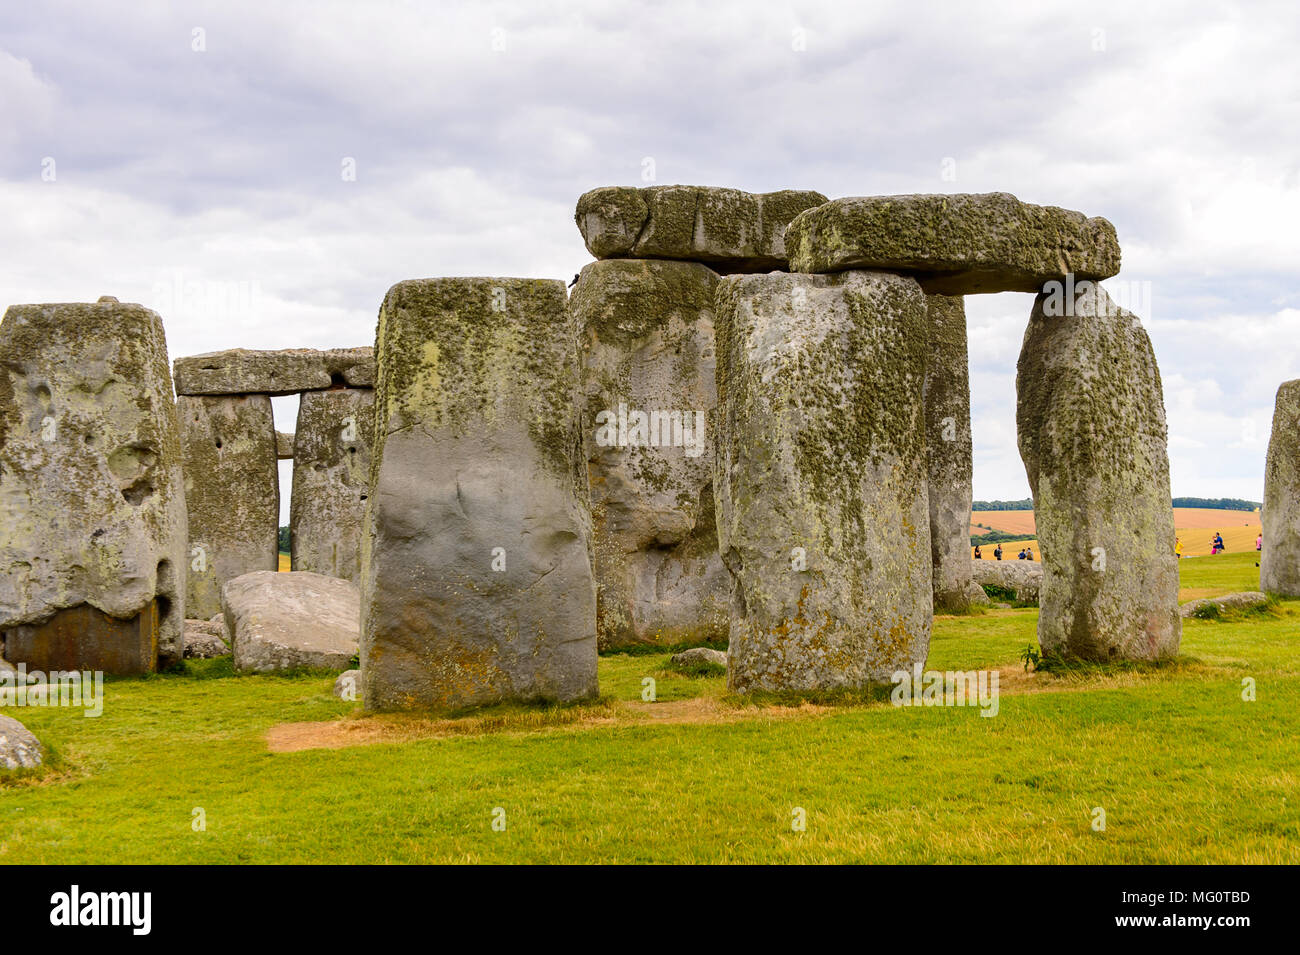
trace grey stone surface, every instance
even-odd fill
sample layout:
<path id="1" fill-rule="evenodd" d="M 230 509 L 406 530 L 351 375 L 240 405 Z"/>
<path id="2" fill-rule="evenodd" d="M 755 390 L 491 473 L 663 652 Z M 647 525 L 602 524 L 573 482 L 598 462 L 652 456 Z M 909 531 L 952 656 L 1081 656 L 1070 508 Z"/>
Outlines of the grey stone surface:
<path id="1" fill-rule="evenodd" d="M 681 666 L 686 666 L 705 663 L 726 667 L 728 658 L 726 652 L 703 647 L 696 647 L 674 654 L 671 658 L 672 663 Z"/>
<path id="2" fill-rule="evenodd" d="M 42 765 L 44 753 L 39 740 L 18 720 L 5 715 L 0 715 L 0 770 L 12 770 L 22 768 L 34 768 Z"/>
<path id="3" fill-rule="evenodd" d="M 925 402 L 929 508 L 934 608 L 936 613 L 960 613 L 969 609 L 970 560 L 969 531 L 972 500 L 972 450 L 966 318 L 963 299 L 929 294 L 927 298 L 929 345 L 925 387 Z"/>
<path id="4" fill-rule="evenodd" d="M 278 569 L 279 498 L 276 441 L 270 398 L 263 395 L 243 396 L 182 396 L 177 399 L 184 464 L 185 491 L 189 513 L 189 557 L 186 563 L 188 613 L 200 620 L 220 611 L 220 587 L 233 578 L 259 570 Z"/>
<path id="5" fill-rule="evenodd" d="M 718 445 L 715 474 L 720 550 L 732 577 L 728 685 L 734 690 L 812 690 L 888 681 L 893 672 L 925 660 L 932 623 L 931 570 L 923 396 L 928 334 L 925 297 L 915 280 L 885 273 L 849 272 L 835 275 L 774 274 L 723 278 L 717 296 Z"/>
<path id="6" fill-rule="evenodd" d="M 1039 644 L 1045 652 L 1089 660 L 1168 658 L 1177 654 L 1182 629 L 1177 607 L 1179 584 L 1170 490 L 1166 423 L 1160 377 L 1149 338 L 1135 315 L 1117 307 L 1100 287 L 1092 283 L 1062 310 L 1046 293 L 1037 298 L 1024 340 L 1017 373 L 1019 447 L 1033 494 L 1036 527 L 1044 569 L 1038 628 Z"/>
<path id="7" fill-rule="evenodd" d="M 222 588 L 222 603 L 226 641 L 233 649 L 235 670 L 242 672 L 263 672 L 301 667 L 347 669 L 359 650 L 360 595 L 355 583 L 314 573 L 259 571 L 229 580 Z"/>
<path id="8" fill-rule="evenodd" d="M 787 268 L 784 240 L 785 228 L 798 213 L 828 201 L 818 192 L 788 190 L 756 195 L 729 188 L 674 185 L 643 187 L 603 187 L 586 192 L 578 201 L 575 219 L 589 251 L 597 258 L 663 258 L 706 262 L 723 272 L 762 272 Z"/>
<path id="9" fill-rule="evenodd" d="M 362 671 L 358 669 L 349 669 L 340 674 L 335 681 L 332 693 L 338 698 L 351 702 L 361 700 L 363 693 Z"/>
<path id="10" fill-rule="evenodd" d="M 985 585 L 1001 588 L 1014 594 L 1016 600 L 1022 603 L 1039 603 L 1044 573 L 1043 565 L 1040 561 L 1012 560 L 970 559 L 972 581 L 982 588 Z"/>
<path id="11" fill-rule="evenodd" d="M 839 199 L 799 214 L 786 230 L 786 245 L 792 270 L 803 272 L 831 272 L 845 269 L 872 268 L 912 273 L 929 293 L 956 295 L 1005 291 L 1039 292 L 1046 283 L 1072 273 L 1076 279 L 1103 279 L 1119 273 L 1120 249 L 1114 228 L 1107 220 L 1064 209 L 1023 203 L 1008 193 L 856 197 Z"/>
<path id="12" fill-rule="evenodd" d="M 362 666 L 367 709 L 462 706 L 508 700 L 577 700 L 598 694 L 590 513 L 580 420 L 580 371 L 575 333 L 562 281 L 503 278 L 447 278 L 399 282 L 385 297 L 379 319 L 376 430 L 362 572 L 363 606 Z"/>
<path id="13" fill-rule="evenodd" d="M 374 392 L 368 389 L 343 389 L 302 394 L 300 401 L 296 433 L 290 522 L 292 568 L 359 582 L 362 528 L 369 485 L 374 415 Z"/>
<path id="14" fill-rule="evenodd" d="M 278 396 L 342 386 L 357 387 L 374 387 L 374 365 L 372 349 L 367 346 L 324 350 L 308 349 L 267 350 L 234 349 L 179 358 L 174 363 L 176 394 L 181 395 L 230 395 L 263 394 Z"/>
<path id="15" fill-rule="evenodd" d="M 207 659 L 227 655 L 232 652 L 230 647 L 225 641 L 224 623 L 217 621 L 207 621 L 188 618 L 185 622 L 185 637 L 184 658 L 189 659 Z"/>
<path id="16" fill-rule="evenodd" d="M 1262 551 L 1260 557 L 1260 585 L 1262 590 L 1287 596 L 1300 596 L 1300 378 L 1283 383 L 1278 389 L 1266 462 L 1264 498 L 1262 512 Z"/>
<path id="17" fill-rule="evenodd" d="M 986 607 L 990 606 L 992 602 L 981 585 L 972 579 L 968 587 L 969 605 L 973 607 L 978 606 Z"/>
<path id="18" fill-rule="evenodd" d="M 148 621 L 148 658 L 133 661 L 130 673 L 180 660 L 185 597 L 180 581 L 184 571 L 186 514 L 177 423 L 161 318 L 143 306 L 109 302 L 11 305 L 0 322 L 0 598 L 0 632 L 23 624 L 37 629 L 70 608 L 84 607 L 112 618 Z M 68 647 L 79 660 L 94 661 L 102 648 L 106 663 L 116 657 L 113 647 Z M 57 657 L 41 662 L 63 666 Z"/>
<path id="19" fill-rule="evenodd" d="M 1179 615 L 1184 619 L 1191 618 L 1213 606 L 1217 611 L 1230 610 L 1245 610 L 1264 606 L 1269 598 L 1265 592 L 1238 592 L 1217 597 L 1192 600 L 1179 606 Z"/>
<path id="20" fill-rule="evenodd" d="M 583 420 L 592 503 L 599 645 L 603 647 L 648 642 L 668 644 L 724 638 L 728 627 L 729 578 L 718 554 L 712 484 L 712 413 L 716 404 L 713 305 L 718 276 L 702 264 L 659 260 L 621 259 L 595 262 L 584 268 L 570 302 L 579 332 L 584 368 L 585 415 Z M 653 427 L 644 435 L 637 430 L 638 415 L 648 416 Z"/>

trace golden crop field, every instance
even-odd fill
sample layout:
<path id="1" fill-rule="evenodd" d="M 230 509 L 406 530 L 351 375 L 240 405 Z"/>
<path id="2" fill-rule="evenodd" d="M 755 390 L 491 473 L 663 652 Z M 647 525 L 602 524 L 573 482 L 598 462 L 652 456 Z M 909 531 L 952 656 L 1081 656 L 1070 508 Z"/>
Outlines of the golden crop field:
<path id="1" fill-rule="evenodd" d="M 1173 508 L 1176 536 L 1182 540 L 1184 556 L 1208 556 L 1211 552 L 1211 539 L 1217 531 L 1223 536 L 1227 554 L 1254 551 L 1256 538 L 1261 531 L 1260 514 L 1255 512 L 1201 508 Z M 971 517 L 970 534 L 977 535 L 994 529 L 1010 533 L 1032 535 L 1036 531 L 1033 511 L 974 511 Z M 1004 558 L 1013 558 L 1026 543 L 1018 541 L 1003 544 Z M 991 557 L 994 545 L 985 545 L 981 547 L 985 558 Z M 1037 558 L 1039 551 L 1036 540 L 1029 542 Z"/>

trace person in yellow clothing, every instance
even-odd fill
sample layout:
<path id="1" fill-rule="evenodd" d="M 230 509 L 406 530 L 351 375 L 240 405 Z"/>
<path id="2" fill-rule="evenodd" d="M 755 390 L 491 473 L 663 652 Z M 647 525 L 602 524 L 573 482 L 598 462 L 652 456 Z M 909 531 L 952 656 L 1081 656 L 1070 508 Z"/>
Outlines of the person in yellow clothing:
<path id="1" fill-rule="evenodd" d="M 1175 546 L 1174 551 L 1177 559 L 1181 559 L 1182 555 L 1182 544 L 1180 538 L 1176 538 Z"/>

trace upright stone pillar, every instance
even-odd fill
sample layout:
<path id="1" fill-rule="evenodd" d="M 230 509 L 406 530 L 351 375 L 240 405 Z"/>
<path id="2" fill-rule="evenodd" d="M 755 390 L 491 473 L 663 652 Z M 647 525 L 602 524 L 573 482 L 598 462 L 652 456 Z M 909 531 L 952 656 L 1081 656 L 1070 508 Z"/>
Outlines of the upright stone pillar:
<path id="1" fill-rule="evenodd" d="M 390 289 L 381 308 L 377 338 L 376 428 L 362 577 L 362 665 L 366 707 L 382 710 L 416 706 L 450 707 L 508 700 L 578 700 L 598 693 L 590 512 L 578 411 L 580 371 L 564 282 L 505 278 L 445 278 L 402 282 Z"/>
<path id="2" fill-rule="evenodd" d="M 969 530 L 972 499 L 972 449 L 966 319 L 963 298 L 957 296 L 927 295 L 929 348 L 925 387 L 925 400 L 929 506 L 934 612 L 961 613 L 969 610 L 972 573 L 969 540 Z"/>
<path id="3" fill-rule="evenodd" d="M 1300 596 L 1300 378 L 1283 383 L 1278 389 L 1266 464 L 1264 498 L 1262 513 L 1262 550 L 1260 562 L 1260 585 L 1262 590 L 1287 596 Z"/>
<path id="4" fill-rule="evenodd" d="M 931 568 L 923 394 L 928 336 L 926 298 L 915 280 L 881 272 L 849 271 L 829 275 L 773 274 L 724 277 L 717 294 L 719 434 L 715 473 L 720 549 L 732 579 L 728 685 L 734 690 L 812 690 L 880 683 L 926 659 L 931 625 Z"/>
<path id="5" fill-rule="evenodd" d="M 189 557 L 187 561 L 187 608 L 192 617 L 205 620 L 221 612 L 220 589 L 229 580 L 249 572 L 278 569 L 278 532 L 279 510 L 277 439 L 268 395 L 181 396 L 177 399 L 184 459 L 184 480 L 189 512 Z"/>
<path id="6" fill-rule="evenodd" d="M 374 409 L 373 391 L 368 388 L 305 392 L 301 397 L 294 441 L 294 461 L 290 519 L 292 567 L 296 571 L 306 571 L 358 582 L 360 570 L 361 534 L 369 485 Z"/>
<path id="7" fill-rule="evenodd" d="M 0 320 L 0 631 L 5 659 L 39 670 L 87 669 L 118 673 L 146 672 L 181 659 L 185 595 L 178 583 L 184 565 L 186 516 L 177 425 L 162 320 L 149 309 L 106 297 L 95 304 L 15 305 Z"/>
<path id="8" fill-rule="evenodd" d="M 727 638 L 729 578 L 718 554 L 712 480 L 712 413 L 716 403 L 713 310 L 718 275 L 702 264 L 664 260 L 616 259 L 596 262 L 584 267 L 570 303 L 578 326 L 583 359 L 586 409 L 584 420 L 592 501 L 599 643 L 604 647 L 646 642 L 669 644 Z"/>
<path id="9" fill-rule="evenodd" d="M 1037 532 L 1044 571 L 1037 635 L 1043 652 L 1089 660 L 1152 660 L 1177 655 L 1182 630 L 1177 603 L 1179 582 L 1170 491 L 1166 424 L 1160 377 L 1149 338 L 1135 315 L 1116 306 L 1098 284 L 1053 283 L 1037 297 L 1022 347 L 1017 374 L 1019 446 L 1033 494 Z"/>

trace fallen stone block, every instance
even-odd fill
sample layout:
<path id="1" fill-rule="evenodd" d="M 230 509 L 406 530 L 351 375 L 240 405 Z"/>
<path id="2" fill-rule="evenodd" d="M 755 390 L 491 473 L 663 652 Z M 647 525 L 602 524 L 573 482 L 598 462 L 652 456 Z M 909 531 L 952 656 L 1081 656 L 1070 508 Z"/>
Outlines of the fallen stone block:
<path id="1" fill-rule="evenodd" d="M 374 412 L 374 392 L 366 388 L 303 393 L 300 401 L 295 438 L 290 523 L 292 569 L 318 573 L 358 582 L 360 573 L 361 537 L 369 485 Z"/>
<path id="2" fill-rule="evenodd" d="M 1039 601 L 1044 573 L 1043 564 L 1037 561 L 971 559 L 970 564 L 973 582 L 982 588 L 986 586 L 995 587 L 1012 594 L 1017 602 L 1036 605 Z"/>
<path id="3" fill-rule="evenodd" d="M 589 251 L 597 258 L 648 258 L 689 260 L 708 263 L 721 272 L 762 272 L 787 269 L 784 235 L 787 226 L 798 213 L 828 201 L 817 192 L 788 190 L 757 195 L 728 188 L 668 185 L 647 187 L 605 187 L 589 191 L 579 198 L 575 219 Z"/>
<path id="4" fill-rule="evenodd" d="M 37 738 L 20 721 L 8 716 L 0 715 L 0 770 L 8 770 L 39 767 L 43 762 L 43 748 Z"/>
<path id="5" fill-rule="evenodd" d="M 362 678 L 362 671 L 358 669 L 349 669 L 338 676 L 333 687 L 333 695 L 346 701 L 352 702 L 361 699 L 363 683 Z"/>
<path id="6" fill-rule="evenodd" d="M 580 418 L 580 373 L 576 337 L 562 281 L 503 278 L 443 278 L 402 282 L 390 289 L 381 308 L 377 344 L 376 430 L 362 579 L 364 622 L 361 654 L 366 708 L 454 707 L 510 700 L 578 700 L 598 694 L 590 511 Z"/>
<path id="7" fill-rule="evenodd" d="M 224 623 L 217 621 L 210 621 L 187 619 L 185 623 L 185 641 L 184 658 L 189 659 L 207 659 L 228 655 L 232 652 L 230 647 L 225 641 Z"/>
<path id="8" fill-rule="evenodd" d="M 181 659 L 186 514 L 177 423 L 161 317 L 142 306 L 106 300 L 96 303 L 14 305 L 0 323 L 0 605 L 0 628 L 9 661 L 42 670 L 97 669 L 112 673 L 144 673 Z"/>
<path id="9" fill-rule="evenodd" d="M 1268 603 L 1268 594 L 1261 592 L 1239 592 L 1218 597 L 1193 600 L 1181 605 L 1179 609 L 1179 616 L 1185 619 L 1222 611 L 1245 610 L 1261 607 Z"/>
<path id="10" fill-rule="evenodd" d="M 715 476 L 720 551 L 732 578 L 728 682 L 732 690 L 815 690 L 880 683 L 926 659 L 932 618 L 931 567 L 923 390 L 928 346 L 926 301 L 917 282 L 892 274 L 856 271 L 824 276 L 777 273 L 723 278 L 717 296 L 718 449 Z"/>
<path id="11" fill-rule="evenodd" d="M 727 666 L 727 653 L 709 648 L 697 647 L 674 654 L 671 658 L 672 663 L 679 666 L 688 666 L 700 664 L 711 664 L 723 667 Z"/>
<path id="12" fill-rule="evenodd" d="M 233 648 L 235 670 L 242 672 L 264 672 L 302 667 L 347 670 L 359 650 L 360 594 L 354 583 L 314 573 L 259 571 L 229 580 L 221 590 L 226 642 Z"/>
<path id="13" fill-rule="evenodd" d="M 235 349 L 179 358 L 173 363 L 177 395 L 237 395 L 260 394 L 280 396 L 335 387 L 374 387 L 374 363 L 371 346 L 323 350 L 310 349 L 262 350 Z"/>
<path id="14" fill-rule="evenodd" d="M 952 296 L 1006 291 L 1041 292 L 1046 283 L 1072 274 L 1076 280 L 1109 278 L 1120 271 L 1120 249 L 1114 228 L 1107 220 L 1064 209 L 1027 204 L 1006 193 L 877 196 L 838 199 L 799 214 L 789 225 L 785 238 L 792 271 L 818 273 L 865 268 L 911 273 L 928 293 Z"/>
<path id="15" fill-rule="evenodd" d="M 189 514 L 189 559 L 186 566 L 187 606 L 190 616 L 199 620 L 220 612 L 220 592 L 226 581 L 259 570 L 278 569 L 279 492 L 276 441 L 271 402 L 266 395 L 240 396 L 181 396 L 177 401 L 183 450 L 185 491 Z"/>

